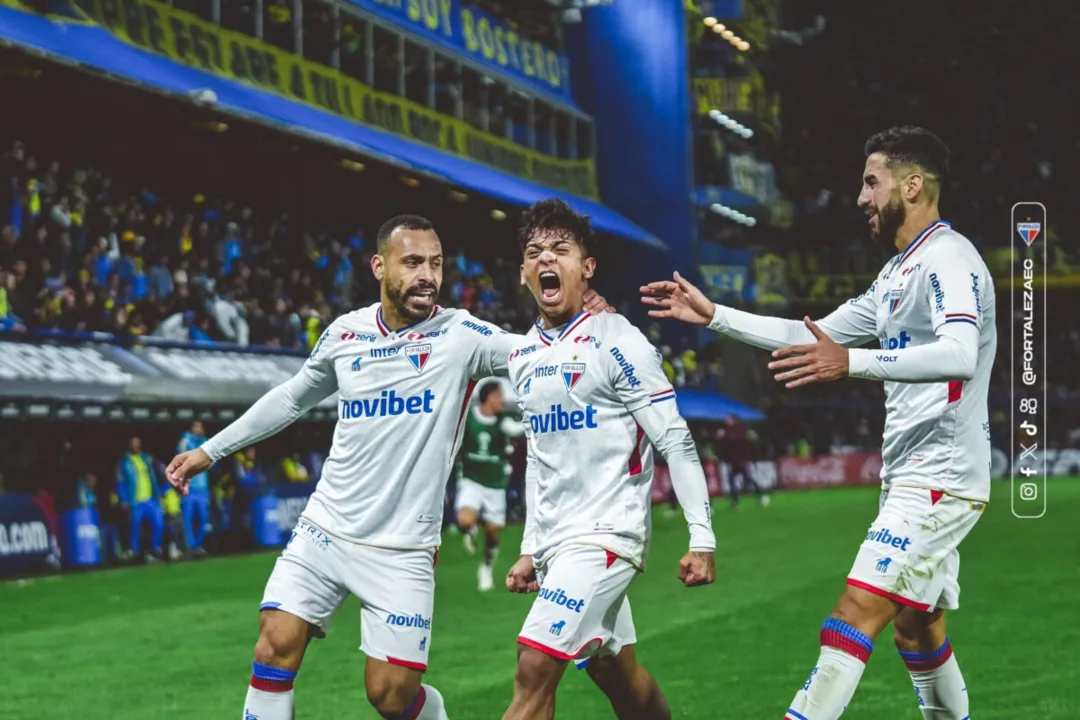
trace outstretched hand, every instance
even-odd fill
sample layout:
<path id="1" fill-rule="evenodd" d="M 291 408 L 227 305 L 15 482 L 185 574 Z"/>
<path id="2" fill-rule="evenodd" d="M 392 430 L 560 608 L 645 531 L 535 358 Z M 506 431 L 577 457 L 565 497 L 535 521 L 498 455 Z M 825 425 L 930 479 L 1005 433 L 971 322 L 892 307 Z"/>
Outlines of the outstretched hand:
<path id="1" fill-rule="evenodd" d="M 191 478 L 207 470 L 212 466 L 213 462 L 202 448 L 195 449 L 175 456 L 166 469 L 165 475 L 169 483 L 184 495 L 188 495 L 188 485 Z"/>
<path id="2" fill-rule="evenodd" d="M 659 281 L 650 283 L 640 288 L 642 303 L 659 309 L 649 311 L 650 317 L 675 319 L 694 324 L 707 325 L 712 321 L 715 311 L 715 305 L 696 287 L 675 271 L 673 281 Z"/>
<path id="3" fill-rule="evenodd" d="M 804 317 L 804 323 L 818 341 L 814 344 L 790 346 L 776 350 L 772 354 L 775 359 L 767 365 L 769 369 L 777 372 L 775 380 L 786 383 L 786 389 L 793 389 L 818 382 L 827 382 L 847 377 L 849 372 L 849 350 L 834 341 L 819 328 L 809 317 Z"/>

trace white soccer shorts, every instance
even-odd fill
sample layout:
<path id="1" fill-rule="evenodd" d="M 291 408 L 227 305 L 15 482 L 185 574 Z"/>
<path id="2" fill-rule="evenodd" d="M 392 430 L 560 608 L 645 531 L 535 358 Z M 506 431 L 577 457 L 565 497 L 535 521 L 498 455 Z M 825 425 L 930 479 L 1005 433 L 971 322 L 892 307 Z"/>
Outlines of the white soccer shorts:
<path id="1" fill-rule="evenodd" d="M 487 487 L 473 481 L 463 478 L 458 481 L 455 503 L 455 510 L 459 511 L 464 508 L 475 509 L 483 520 L 493 525 L 501 527 L 505 525 L 506 517 L 506 489 Z"/>
<path id="2" fill-rule="evenodd" d="M 434 601 L 434 568 L 438 549 L 402 550 L 357 544 L 332 536 L 302 517 L 276 563 L 266 587 L 259 610 L 275 609 L 290 613 L 317 627 L 320 637 L 324 635 L 332 618 L 348 594 L 356 595 L 361 603 L 361 649 L 368 657 L 421 671 L 426 670 L 431 636 Z"/>
<path id="3" fill-rule="evenodd" d="M 879 514 L 868 530 L 847 580 L 848 585 L 862 588 L 922 611 L 938 609 L 953 610 L 959 608 L 959 545 L 980 518 L 985 504 L 920 487 L 898 486 L 894 482 L 890 489 L 882 493 Z"/>
<path id="4" fill-rule="evenodd" d="M 518 642 L 561 660 L 575 661 L 582 667 L 590 657 L 618 654 L 623 647 L 636 643 L 636 634 L 626 590 L 639 572 L 631 563 L 600 547 L 591 545 L 568 545 L 556 552 L 537 573 L 541 586 L 519 635 Z"/>

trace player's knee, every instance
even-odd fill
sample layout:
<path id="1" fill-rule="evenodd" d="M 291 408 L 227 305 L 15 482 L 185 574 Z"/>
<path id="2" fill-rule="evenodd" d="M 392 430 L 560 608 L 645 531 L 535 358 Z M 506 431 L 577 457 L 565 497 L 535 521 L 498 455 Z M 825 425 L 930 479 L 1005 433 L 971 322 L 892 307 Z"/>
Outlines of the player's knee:
<path id="1" fill-rule="evenodd" d="M 292 670 L 297 669 L 302 658 L 307 642 L 307 626 L 303 621 L 295 622 L 289 621 L 297 618 L 286 618 L 276 617 L 282 613 L 271 613 L 263 612 L 260 621 L 260 634 L 255 646 L 254 655 L 255 661 L 261 664 Z"/>
<path id="2" fill-rule="evenodd" d="M 597 687 L 608 696 L 625 694 L 629 685 L 624 673 L 617 663 L 614 657 L 604 657 L 591 659 L 586 667 L 587 674 Z"/>
<path id="3" fill-rule="evenodd" d="M 888 599 L 861 589 L 847 586 L 833 610 L 832 616 L 863 632 L 872 638 L 876 638 L 881 631 L 897 614 L 896 605 Z"/>
<path id="4" fill-rule="evenodd" d="M 935 625 L 942 619 L 943 611 L 939 610 L 932 613 L 919 612 L 912 609 L 905 609 L 894 619 L 894 641 L 897 649 L 903 652 L 916 652 L 933 650 L 941 644 L 936 635 L 944 636 L 944 627 Z"/>
<path id="5" fill-rule="evenodd" d="M 525 649 L 519 654 L 517 666 L 515 673 L 515 683 L 519 694 L 542 694 L 549 691 L 553 692 L 556 686 L 560 668 L 559 662 L 541 652 L 531 649 Z"/>
<path id="6" fill-rule="evenodd" d="M 383 675 L 369 678 L 366 684 L 367 697 L 373 708 L 384 718 L 402 718 L 415 699 L 418 689 L 413 683 L 406 682 L 398 678 Z"/>

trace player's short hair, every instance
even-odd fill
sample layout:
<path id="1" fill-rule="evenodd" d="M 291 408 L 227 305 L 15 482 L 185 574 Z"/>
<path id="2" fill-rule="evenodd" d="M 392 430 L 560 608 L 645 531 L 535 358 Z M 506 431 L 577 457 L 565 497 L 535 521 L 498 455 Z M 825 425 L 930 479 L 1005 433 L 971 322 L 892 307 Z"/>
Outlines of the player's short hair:
<path id="1" fill-rule="evenodd" d="M 537 235 L 543 233 L 551 233 L 567 237 L 579 245 L 583 255 L 587 256 L 589 246 L 594 240 L 594 234 L 588 216 L 576 213 L 565 201 L 556 198 L 541 201 L 536 203 L 522 213 L 518 236 L 520 246 L 523 252 L 528 243 Z"/>
<path id="2" fill-rule="evenodd" d="M 386 221 L 379 229 L 377 235 L 377 251 L 381 253 L 385 248 L 392 234 L 398 229 L 420 231 L 434 231 L 434 227 L 431 221 L 423 217 L 416 215 L 405 214 L 393 217 Z"/>
<path id="3" fill-rule="evenodd" d="M 866 157 L 879 152 L 885 157 L 886 165 L 891 169 L 904 165 L 912 165 L 918 167 L 931 177 L 935 186 L 939 187 L 948 172 L 949 150 L 945 143 L 931 131 L 917 126 L 899 126 L 876 133 L 867 140 L 864 147 Z"/>
<path id="4" fill-rule="evenodd" d="M 479 400 L 482 405 L 494 392 L 503 390 L 498 382 L 488 382 L 480 387 L 479 392 Z"/>

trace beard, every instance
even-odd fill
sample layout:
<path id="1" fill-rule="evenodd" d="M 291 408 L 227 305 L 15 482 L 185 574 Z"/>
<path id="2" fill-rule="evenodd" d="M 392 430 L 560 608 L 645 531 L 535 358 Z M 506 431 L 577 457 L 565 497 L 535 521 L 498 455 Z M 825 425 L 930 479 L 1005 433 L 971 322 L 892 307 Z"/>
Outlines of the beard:
<path id="1" fill-rule="evenodd" d="M 896 234 L 906 219 L 906 209 L 900 197 L 893 197 L 885 207 L 881 208 L 878 212 L 879 221 L 877 231 L 871 231 L 872 240 L 891 246 L 895 243 Z"/>
<path id="2" fill-rule="evenodd" d="M 410 307 L 407 303 L 408 299 L 416 292 L 424 290 L 432 290 L 434 294 L 433 303 L 438 294 L 438 289 L 435 285 L 426 283 L 419 283 L 407 288 L 402 286 L 386 287 L 387 297 L 400 317 L 409 319 L 414 322 L 418 322 L 427 319 L 431 312 L 431 307 L 416 309 Z"/>

